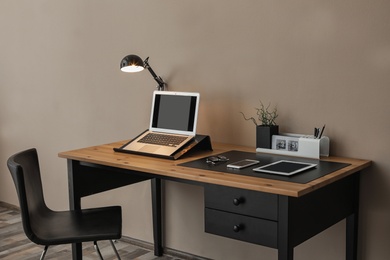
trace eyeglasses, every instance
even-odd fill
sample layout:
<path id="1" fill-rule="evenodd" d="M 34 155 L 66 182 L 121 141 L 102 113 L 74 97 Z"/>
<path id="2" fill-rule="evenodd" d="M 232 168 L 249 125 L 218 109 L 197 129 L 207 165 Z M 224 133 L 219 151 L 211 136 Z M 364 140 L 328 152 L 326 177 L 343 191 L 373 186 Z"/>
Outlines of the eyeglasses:
<path id="1" fill-rule="evenodd" d="M 206 163 L 209 164 L 215 165 L 216 164 L 219 162 L 225 162 L 229 160 L 228 158 L 222 155 L 217 155 L 219 156 L 213 156 L 206 158 Z"/>

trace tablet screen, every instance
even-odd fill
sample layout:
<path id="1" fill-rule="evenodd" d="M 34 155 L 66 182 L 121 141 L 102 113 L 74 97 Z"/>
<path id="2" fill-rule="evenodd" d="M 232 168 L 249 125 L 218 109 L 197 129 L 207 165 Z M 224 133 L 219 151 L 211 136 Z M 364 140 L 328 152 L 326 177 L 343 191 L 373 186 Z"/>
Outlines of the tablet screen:
<path id="1" fill-rule="evenodd" d="M 312 168 L 316 167 L 317 164 L 308 163 L 302 162 L 289 161 L 285 160 L 281 160 L 270 164 L 259 167 L 253 169 L 253 171 L 259 172 L 276 174 L 285 175 L 292 175 L 306 170 Z"/>

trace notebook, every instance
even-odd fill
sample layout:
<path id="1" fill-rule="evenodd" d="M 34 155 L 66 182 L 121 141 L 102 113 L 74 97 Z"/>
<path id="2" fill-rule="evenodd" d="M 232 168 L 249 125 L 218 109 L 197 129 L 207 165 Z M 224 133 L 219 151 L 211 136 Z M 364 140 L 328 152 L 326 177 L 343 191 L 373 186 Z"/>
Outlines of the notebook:
<path id="1" fill-rule="evenodd" d="M 171 156 L 193 139 L 196 135 L 196 131 L 200 93 L 184 92 L 162 91 L 154 91 L 152 105 L 149 129 L 121 148 L 130 152 L 143 153 L 161 156 Z"/>

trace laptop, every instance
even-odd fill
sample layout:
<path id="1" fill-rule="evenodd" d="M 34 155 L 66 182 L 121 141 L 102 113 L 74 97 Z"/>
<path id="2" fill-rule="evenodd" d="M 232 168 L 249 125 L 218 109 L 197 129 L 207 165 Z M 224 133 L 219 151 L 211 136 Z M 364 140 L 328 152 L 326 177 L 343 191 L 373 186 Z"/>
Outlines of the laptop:
<path id="1" fill-rule="evenodd" d="M 160 156 L 171 156 L 192 140 L 193 140 L 196 134 L 196 131 L 200 93 L 184 92 L 162 91 L 154 91 L 152 105 L 149 129 L 137 137 L 121 148 L 129 152 L 142 153 Z"/>

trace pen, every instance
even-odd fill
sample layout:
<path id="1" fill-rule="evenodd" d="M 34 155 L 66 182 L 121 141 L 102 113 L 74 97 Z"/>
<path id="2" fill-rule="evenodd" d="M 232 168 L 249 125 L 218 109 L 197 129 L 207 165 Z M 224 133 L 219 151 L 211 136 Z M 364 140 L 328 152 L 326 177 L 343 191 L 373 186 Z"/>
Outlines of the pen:
<path id="1" fill-rule="evenodd" d="M 321 138 L 325 128 L 325 123 L 324 126 L 322 128 L 318 138 L 319 140 Z"/>

